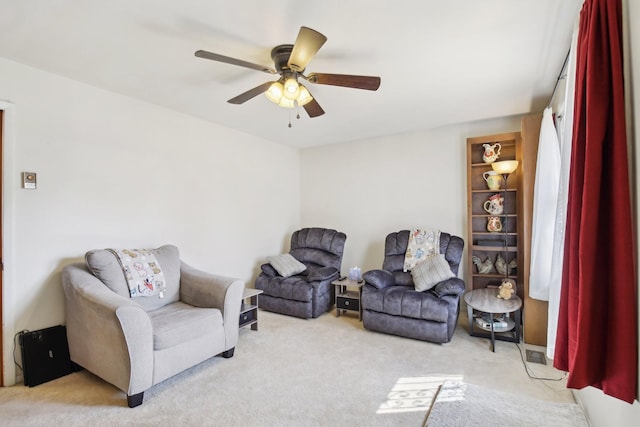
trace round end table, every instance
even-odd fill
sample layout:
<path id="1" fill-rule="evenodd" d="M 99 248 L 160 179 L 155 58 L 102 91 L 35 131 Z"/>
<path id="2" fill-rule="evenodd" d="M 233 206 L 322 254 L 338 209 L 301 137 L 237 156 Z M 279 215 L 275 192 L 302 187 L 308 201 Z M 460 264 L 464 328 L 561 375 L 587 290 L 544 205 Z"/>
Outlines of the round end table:
<path id="1" fill-rule="evenodd" d="M 497 340 L 520 343 L 520 330 L 522 301 L 516 294 L 507 300 L 496 297 L 499 289 L 489 288 L 470 290 L 463 296 L 467 307 L 470 335 L 475 336 L 483 337 L 491 339 L 491 348 L 495 353 L 495 340 Z M 474 324 L 474 310 L 483 313 L 487 313 L 490 317 L 489 328 Z M 505 318 L 507 326 L 499 327 L 495 327 L 493 320 L 495 314 L 504 314 L 508 316 Z M 510 334 L 500 335 L 496 335 L 496 332 L 513 332 Z M 475 331 L 476 326 L 480 329 L 487 332 Z M 512 320 L 509 313 L 515 313 Z"/>

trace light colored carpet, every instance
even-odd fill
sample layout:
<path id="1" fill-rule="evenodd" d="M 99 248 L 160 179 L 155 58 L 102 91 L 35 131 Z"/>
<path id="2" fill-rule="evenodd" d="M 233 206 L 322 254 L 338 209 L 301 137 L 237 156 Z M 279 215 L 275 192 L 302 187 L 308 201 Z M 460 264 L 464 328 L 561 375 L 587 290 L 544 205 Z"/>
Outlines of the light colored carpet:
<path id="1" fill-rule="evenodd" d="M 518 348 L 513 343 L 497 342 L 495 354 L 490 351 L 488 340 L 468 336 L 464 315 L 451 343 L 440 345 L 366 331 L 352 313 L 336 318 L 334 310 L 311 321 L 259 311 L 260 331 L 242 330 L 234 358 L 213 358 L 148 390 L 142 406 L 133 409 L 127 408 L 125 394 L 84 370 L 32 388 L 19 385 L 0 389 L 0 423 L 4 426 L 117 426 L 121 425 L 258 426 L 422 426 L 437 390 L 444 380 L 451 378 L 541 400 L 574 403 L 573 397 L 563 384 L 532 380 L 526 374 Z M 531 366 L 537 376 L 560 377 L 560 373 L 548 366 Z"/>
<path id="2" fill-rule="evenodd" d="M 588 427 L 588 423 L 581 408 L 576 403 L 558 403 L 524 398 L 520 396 L 466 383 L 458 380 L 446 380 L 441 387 L 433 404 L 427 420 L 426 427 L 458 427 L 481 426 L 558 427 Z"/>

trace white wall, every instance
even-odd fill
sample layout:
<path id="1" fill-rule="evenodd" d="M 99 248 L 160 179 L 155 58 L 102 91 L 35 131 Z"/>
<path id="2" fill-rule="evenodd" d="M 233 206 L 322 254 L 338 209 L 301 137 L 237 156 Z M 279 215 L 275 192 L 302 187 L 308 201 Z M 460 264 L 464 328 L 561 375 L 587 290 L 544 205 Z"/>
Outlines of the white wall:
<path id="1" fill-rule="evenodd" d="M 4 325 L 5 384 L 13 382 L 12 337 L 16 331 L 50 326 L 64 321 L 59 271 L 64 264 L 77 260 L 89 248 L 115 246 L 153 246 L 168 242 L 179 244 L 184 258 L 195 266 L 252 281 L 263 256 L 285 250 L 291 232 L 300 226 L 327 226 L 343 231 L 348 235 L 342 272 L 357 264 L 365 270 L 381 266 L 385 234 L 405 227 L 432 226 L 466 237 L 465 138 L 520 129 L 516 118 L 447 127 L 426 132 L 313 148 L 297 151 L 218 126 L 0 59 L 0 108 L 9 108 L 11 122 L 5 130 L 4 189 L 4 262 Z M 590 388 L 577 392 L 594 426 L 635 426 L 640 413 L 638 401 L 630 406 Z M 640 29 L 630 26 L 631 48 L 635 148 L 640 144 L 640 83 L 633 82 L 640 69 Z M 18 179 L 20 171 L 37 171 L 40 189 L 33 191 L 20 189 Z M 126 187 L 134 172 L 148 180 L 148 188 L 137 192 Z M 630 22 L 640 22 L 640 3 L 624 0 Z M 635 167 L 640 164 L 640 150 L 635 149 Z M 154 177 L 154 168 L 163 172 Z M 636 172 L 636 189 L 640 186 Z"/>
<path id="2" fill-rule="evenodd" d="M 637 24 L 640 20 L 640 2 L 633 0 L 623 0 L 624 9 L 626 12 L 625 27 L 628 31 L 628 49 L 626 53 L 630 68 L 625 83 L 630 86 L 630 91 L 626 92 L 631 96 L 631 115 L 630 113 L 631 141 L 630 145 L 632 149 L 634 177 L 636 185 L 633 191 L 636 204 L 636 250 L 638 258 L 637 265 L 640 266 L 640 252 L 637 245 L 638 230 L 640 230 L 640 218 L 638 214 L 640 210 L 640 199 L 637 194 L 640 187 L 640 176 L 638 169 L 640 162 L 640 113 L 640 29 Z M 577 399 L 583 404 L 593 427 L 636 427 L 640 418 L 640 403 L 636 400 L 632 405 L 610 397 L 598 389 L 592 387 L 588 387 L 576 393 Z M 640 289 L 636 285 L 636 297 L 639 301 L 637 306 L 640 311 Z M 639 343 L 640 341 L 640 314 L 638 319 Z M 638 372 L 640 384 L 640 357 L 638 363 Z"/>
<path id="3" fill-rule="evenodd" d="M 23 329 L 33 330 L 64 323 L 63 300 L 60 276 L 62 265 L 79 260 L 88 249 L 110 247 L 153 247 L 166 243 L 178 244 L 183 259 L 196 267 L 246 280 L 250 287 L 265 256 L 282 252 L 292 231 L 299 227 L 300 209 L 299 154 L 297 150 L 244 134 L 159 107 L 82 84 L 0 58 L 0 108 L 6 108 L 9 114 L 6 126 L 3 169 L 4 185 L 4 328 L 5 384 L 13 384 L 15 370 L 12 358 L 14 333 Z M 20 189 L 20 171 L 37 172 L 38 190 Z"/>
<path id="4" fill-rule="evenodd" d="M 393 231 L 423 227 L 433 227 L 467 239 L 466 204 L 466 137 L 516 131 L 520 131 L 520 117 L 439 128 L 429 132 L 415 133 L 305 149 L 301 151 L 302 207 L 301 220 L 303 226 L 317 225 L 335 228 L 348 234 L 342 266 L 344 275 L 354 265 L 361 266 L 364 271 L 381 267 L 384 253 L 384 241 L 387 234 Z M 460 276 L 464 277 L 464 268 L 460 268 Z"/>

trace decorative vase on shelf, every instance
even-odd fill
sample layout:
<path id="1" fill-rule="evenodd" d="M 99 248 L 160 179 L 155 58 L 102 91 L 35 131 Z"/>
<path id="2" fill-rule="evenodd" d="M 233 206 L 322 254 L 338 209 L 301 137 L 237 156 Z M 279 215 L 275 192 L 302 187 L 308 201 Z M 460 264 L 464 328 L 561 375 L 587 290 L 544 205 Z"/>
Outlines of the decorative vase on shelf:
<path id="1" fill-rule="evenodd" d="M 502 222 L 500 217 L 496 216 L 491 216 L 487 218 L 487 231 L 492 232 L 498 232 L 502 231 Z"/>
<path id="2" fill-rule="evenodd" d="M 486 182 L 489 189 L 495 191 L 500 189 L 502 178 L 497 172 L 493 171 L 488 171 L 483 173 L 483 177 Z"/>
<path id="3" fill-rule="evenodd" d="M 485 163 L 491 163 L 495 162 L 498 158 L 501 150 L 501 144 L 496 142 L 495 144 L 489 144 L 487 143 L 483 144 L 484 151 L 482 158 Z"/>
<path id="4" fill-rule="evenodd" d="M 504 207 L 503 203 L 505 198 L 499 194 L 493 194 L 488 200 L 484 202 L 483 207 L 486 212 L 492 215 L 500 215 L 503 213 Z"/>

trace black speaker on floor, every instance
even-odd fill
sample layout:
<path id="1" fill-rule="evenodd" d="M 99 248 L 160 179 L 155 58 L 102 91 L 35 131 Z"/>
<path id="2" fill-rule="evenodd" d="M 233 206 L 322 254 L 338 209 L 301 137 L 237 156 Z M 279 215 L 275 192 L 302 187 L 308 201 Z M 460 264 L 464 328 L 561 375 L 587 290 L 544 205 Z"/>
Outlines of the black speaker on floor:
<path id="1" fill-rule="evenodd" d="M 24 385 L 32 387 L 43 383 L 66 375 L 74 371 L 70 358 L 66 333 L 66 327 L 60 325 L 49 328 L 22 333 L 19 337 L 23 364 Z"/>

